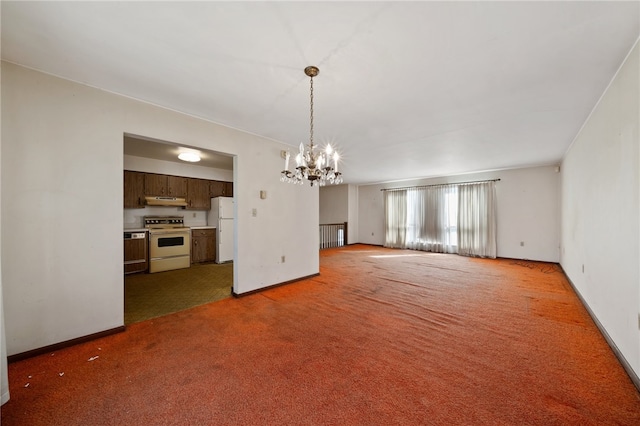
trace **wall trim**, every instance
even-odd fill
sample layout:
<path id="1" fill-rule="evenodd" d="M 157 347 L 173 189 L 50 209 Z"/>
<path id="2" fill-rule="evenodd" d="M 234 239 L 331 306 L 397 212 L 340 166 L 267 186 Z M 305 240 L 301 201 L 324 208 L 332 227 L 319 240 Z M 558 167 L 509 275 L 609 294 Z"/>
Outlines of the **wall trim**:
<path id="1" fill-rule="evenodd" d="M 567 280 L 572 288 L 587 311 L 592 320 L 601 333 L 632 382 L 638 391 L 640 391 L 640 378 L 633 369 L 606 330 L 589 306 L 565 271 L 560 263 L 560 267 Z"/>
<path id="2" fill-rule="evenodd" d="M 56 351 L 75 345 L 98 339 L 104 337 L 126 331 L 125 325 L 84 336 L 62 342 L 31 350 L 13 355 L 7 356 L 8 363 L 12 363 L 40 355 Z"/>
<path id="3" fill-rule="evenodd" d="M 300 281 L 301 281 L 321 275 L 319 273 L 309 275 L 305 276 L 291 280 L 279 283 L 242 293 L 237 293 L 232 290 L 231 294 L 236 298 L 242 297 L 262 292 L 263 291 L 294 283 Z"/>

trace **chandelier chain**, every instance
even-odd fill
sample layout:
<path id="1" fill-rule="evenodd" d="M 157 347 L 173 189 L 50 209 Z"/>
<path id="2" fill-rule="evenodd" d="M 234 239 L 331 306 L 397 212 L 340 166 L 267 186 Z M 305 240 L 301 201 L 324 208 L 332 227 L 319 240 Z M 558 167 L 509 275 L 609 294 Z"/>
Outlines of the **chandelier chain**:
<path id="1" fill-rule="evenodd" d="M 310 77 L 310 144 L 312 148 L 313 146 L 313 136 L 314 118 L 313 89 L 313 77 Z"/>

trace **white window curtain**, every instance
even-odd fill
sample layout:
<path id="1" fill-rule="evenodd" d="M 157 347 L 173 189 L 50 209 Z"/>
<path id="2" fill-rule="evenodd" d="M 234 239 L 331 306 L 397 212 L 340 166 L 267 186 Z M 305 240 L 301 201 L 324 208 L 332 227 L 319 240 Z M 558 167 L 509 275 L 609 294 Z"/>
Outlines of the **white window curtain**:
<path id="1" fill-rule="evenodd" d="M 496 239 L 496 223 L 497 219 L 496 208 L 495 181 L 460 185 L 458 189 L 458 254 L 469 256 L 495 258 L 497 250 Z"/>
<path id="2" fill-rule="evenodd" d="M 407 190 L 400 190 L 398 191 L 387 191 L 384 198 L 385 204 L 385 219 L 386 229 L 384 246 L 392 248 L 406 248 L 405 243 L 406 239 L 407 207 Z"/>
<path id="3" fill-rule="evenodd" d="M 444 186 L 438 186 L 407 189 L 407 196 L 408 216 L 407 225 L 406 248 L 427 251 L 443 253 L 457 253 L 456 229 L 457 225 L 457 187 L 449 185 Z"/>
<path id="4" fill-rule="evenodd" d="M 444 253 L 457 253 L 457 204 L 458 200 L 457 187 L 453 185 L 392 190 L 385 193 L 385 209 L 386 231 L 384 247 L 404 248 Z"/>
<path id="5" fill-rule="evenodd" d="M 456 253 L 467 256 L 496 258 L 496 208 L 495 181 L 464 184 L 438 185 L 385 191 L 385 247 L 411 249 L 443 253 Z"/>

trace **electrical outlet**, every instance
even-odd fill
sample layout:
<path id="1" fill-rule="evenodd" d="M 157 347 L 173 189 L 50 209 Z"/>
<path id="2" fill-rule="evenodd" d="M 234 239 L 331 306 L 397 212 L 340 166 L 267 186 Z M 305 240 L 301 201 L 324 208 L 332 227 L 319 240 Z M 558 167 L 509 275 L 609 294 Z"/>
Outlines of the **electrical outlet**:
<path id="1" fill-rule="evenodd" d="M 254 208 L 252 210 L 252 215 L 253 217 L 257 217 L 257 210 L 258 209 Z"/>
<path id="2" fill-rule="evenodd" d="M 521 241 L 520 244 L 521 247 L 525 246 L 524 245 L 524 241 Z"/>
<path id="3" fill-rule="evenodd" d="M 582 273 L 584 273 L 584 264 L 582 264 Z"/>
<path id="4" fill-rule="evenodd" d="M 285 255 L 281 256 L 281 263 L 285 263 L 285 256 L 283 256 Z"/>

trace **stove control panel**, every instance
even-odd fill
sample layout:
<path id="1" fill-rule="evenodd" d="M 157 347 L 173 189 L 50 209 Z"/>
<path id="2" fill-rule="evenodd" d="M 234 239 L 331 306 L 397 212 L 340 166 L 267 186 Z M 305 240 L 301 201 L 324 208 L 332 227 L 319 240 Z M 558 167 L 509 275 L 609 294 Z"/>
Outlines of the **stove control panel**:
<path id="1" fill-rule="evenodd" d="M 144 226 L 147 227 L 184 227 L 184 217 L 172 216 L 144 216 Z"/>

